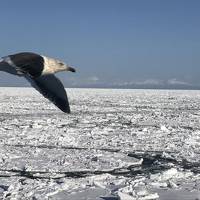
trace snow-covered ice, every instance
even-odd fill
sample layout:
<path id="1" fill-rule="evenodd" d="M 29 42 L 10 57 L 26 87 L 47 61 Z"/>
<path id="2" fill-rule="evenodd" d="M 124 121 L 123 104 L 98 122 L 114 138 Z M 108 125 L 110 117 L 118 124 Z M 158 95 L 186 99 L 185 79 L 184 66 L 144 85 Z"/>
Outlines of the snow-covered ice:
<path id="1" fill-rule="evenodd" d="M 200 91 L 139 90 L 93 89 L 67 89 L 69 99 L 71 106 L 72 114 L 68 115 L 64 114 L 31 88 L 0 88 L 0 199 L 46 199 L 59 200 L 63 199 L 76 200 L 86 199 L 91 200 L 149 200 L 160 199 L 164 200 L 175 199 L 200 199 L 200 104 Z"/>

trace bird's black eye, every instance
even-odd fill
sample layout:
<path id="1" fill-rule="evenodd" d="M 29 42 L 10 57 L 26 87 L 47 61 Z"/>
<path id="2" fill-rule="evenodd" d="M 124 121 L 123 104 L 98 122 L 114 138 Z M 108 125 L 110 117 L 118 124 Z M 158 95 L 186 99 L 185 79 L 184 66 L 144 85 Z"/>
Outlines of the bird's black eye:
<path id="1" fill-rule="evenodd" d="M 59 65 L 62 65 L 60 66 L 65 65 L 63 63 L 59 62 Z"/>

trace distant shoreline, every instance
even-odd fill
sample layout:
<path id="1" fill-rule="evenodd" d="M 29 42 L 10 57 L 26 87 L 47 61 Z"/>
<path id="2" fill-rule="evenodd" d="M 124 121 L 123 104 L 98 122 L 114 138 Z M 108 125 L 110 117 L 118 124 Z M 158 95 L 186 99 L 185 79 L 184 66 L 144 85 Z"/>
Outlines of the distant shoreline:
<path id="1" fill-rule="evenodd" d="M 89 87 L 91 86 L 86 87 L 82 86 L 83 87 L 79 86 L 74 87 L 70 86 L 66 87 L 65 85 L 65 88 L 78 89 L 114 89 L 119 90 L 117 89 L 124 90 L 122 89 L 127 90 L 192 90 L 190 91 L 195 90 L 195 91 L 200 90 L 200 87 L 183 88 L 179 87 L 172 88 L 168 87 L 162 87 L 164 88 L 160 87 L 159 88 L 153 87 L 134 87 L 136 88 L 132 87 L 133 88 L 129 87 Z M 22 85 L 16 86 L 6 86 L 2 85 L 4 86 L 0 86 L 0 88 L 33 88 L 30 86 L 20 86 Z"/>

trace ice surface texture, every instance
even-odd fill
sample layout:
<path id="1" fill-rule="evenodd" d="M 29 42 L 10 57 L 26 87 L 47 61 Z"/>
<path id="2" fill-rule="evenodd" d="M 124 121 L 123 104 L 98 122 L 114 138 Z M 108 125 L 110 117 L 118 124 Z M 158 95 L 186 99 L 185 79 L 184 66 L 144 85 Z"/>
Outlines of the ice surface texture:
<path id="1" fill-rule="evenodd" d="M 68 115 L 61 112 L 31 88 L 0 88 L 0 198 L 9 199 L 68 199 L 72 200 L 85 199 L 99 200 L 106 199 L 121 199 L 125 200 L 132 199 L 142 200 L 159 198 L 165 200 L 169 197 L 165 189 L 175 192 L 174 199 L 193 199 L 198 198 L 200 186 L 200 155 L 200 91 L 129 90 L 93 89 L 68 89 L 69 99 L 71 106 L 72 114 Z M 187 191 L 194 191 L 188 194 Z"/>

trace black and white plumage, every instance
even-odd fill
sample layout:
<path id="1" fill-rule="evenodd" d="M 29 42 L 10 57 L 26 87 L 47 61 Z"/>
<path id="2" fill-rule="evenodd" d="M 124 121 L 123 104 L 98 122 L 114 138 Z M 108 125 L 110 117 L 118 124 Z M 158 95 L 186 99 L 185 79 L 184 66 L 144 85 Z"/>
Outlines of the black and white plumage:
<path id="1" fill-rule="evenodd" d="M 40 92 L 43 96 L 51 101 L 61 110 L 66 113 L 70 113 L 70 108 L 66 92 L 63 85 L 59 79 L 53 74 L 60 71 L 68 71 L 75 72 L 75 69 L 60 61 L 56 59 L 51 58 L 41 55 L 33 53 L 27 52 L 22 52 L 24 53 L 19 53 L 3 57 L 0 60 L 0 70 L 14 75 L 21 76 L 25 77 L 31 84 L 34 88 Z"/>

